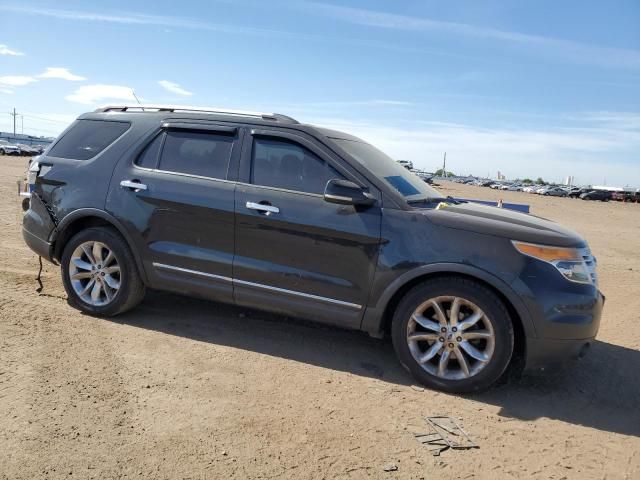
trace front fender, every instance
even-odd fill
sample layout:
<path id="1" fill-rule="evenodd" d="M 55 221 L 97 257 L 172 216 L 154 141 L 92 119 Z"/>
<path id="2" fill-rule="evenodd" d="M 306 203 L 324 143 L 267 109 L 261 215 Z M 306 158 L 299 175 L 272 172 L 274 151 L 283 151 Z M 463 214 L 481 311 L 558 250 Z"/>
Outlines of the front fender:
<path id="1" fill-rule="evenodd" d="M 530 312 L 518 294 L 505 282 L 489 272 L 467 264 L 453 263 L 435 263 L 421 266 L 404 273 L 389 284 L 374 304 L 370 303 L 366 308 L 360 328 L 373 336 L 378 337 L 382 335 L 385 327 L 385 315 L 387 307 L 394 297 L 403 287 L 417 279 L 450 274 L 462 275 L 482 281 L 496 290 L 508 300 L 517 313 L 521 321 L 525 334 L 529 338 L 538 338 Z"/>

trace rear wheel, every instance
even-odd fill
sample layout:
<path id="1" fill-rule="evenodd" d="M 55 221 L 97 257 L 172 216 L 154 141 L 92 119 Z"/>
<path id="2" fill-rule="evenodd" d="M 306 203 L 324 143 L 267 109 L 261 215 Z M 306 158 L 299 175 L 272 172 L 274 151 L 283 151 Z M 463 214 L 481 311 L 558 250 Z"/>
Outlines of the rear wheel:
<path id="1" fill-rule="evenodd" d="M 508 312 L 502 302 L 493 291 L 475 281 L 458 277 L 441 277 L 422 283 L 408 292 L 398 305 L 392 322 L 392 336 L 394 348 L 399 359 L 417 380 L 428 387 L 455 393 L 466 393 L 486 389 L 499 379 L 507 367 L 512 356 L 514 341 L 513 326 Z"/>
<path id="2" fill-rule="evenodd" d="M 127 244 L 117 232 L 111 228 L 99 227 L 85 230 L 78 233 L 65 246 L 61 261 L 62 279 L 71 305 L 88 314 L 99 316 L 113 316 L 124 312 L 136 306 L 144 296 L 145 288 L 137 270 L 135 260 Z"/>

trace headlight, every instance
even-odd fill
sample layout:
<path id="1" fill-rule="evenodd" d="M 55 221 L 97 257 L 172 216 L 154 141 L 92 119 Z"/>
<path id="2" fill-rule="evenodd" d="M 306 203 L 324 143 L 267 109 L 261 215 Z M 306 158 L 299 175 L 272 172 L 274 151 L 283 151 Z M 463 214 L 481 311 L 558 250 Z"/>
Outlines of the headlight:
<path id="1" fill-rule="evenodd" d="M 548 263 L 552 265 L 566 278 L 571 281 L 590 284 L 592 283 L 592 277 L 580 250 L 576 248 L 568 248 L 547 246 L 516 241 L 512 241 L 513 245 L 520 253 Z"/>

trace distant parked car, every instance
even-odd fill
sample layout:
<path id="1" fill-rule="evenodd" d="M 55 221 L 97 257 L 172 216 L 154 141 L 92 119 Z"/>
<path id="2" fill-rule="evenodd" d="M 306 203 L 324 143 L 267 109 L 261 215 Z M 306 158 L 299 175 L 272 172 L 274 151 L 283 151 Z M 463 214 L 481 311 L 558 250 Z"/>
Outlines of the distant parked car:
<path id="1" fill-rule="evenodd" d="M 545 189 L 542 193 L 542 195 L 549 196 L 551 196 L 566 197 L 568 194 L 566 190 L 560 187 L 552 187 Z"/>
<path id="2" fill-rule="evenodd" d="M 19 147 L 20 151 L 20 155 L 25 156 L 35 156 L 40 154 L 41 152 L 42 151 L 34 146 L 22 144 L 18 144 L 17 146 Z"/>
<path id="3" fill-rule="evenodd" d="M 419 178 L 420 178 L 425 182 L 428 184 L 432 184 L 433 182 L 433 177 L 432 175 L 424 174 L 417 174 Z"/>
<path id="4" fill-rule="evenodd" d="M 587 193 L 593 191 L 593 189 L 588 187 L 581 187 L 583 188 L 572 189 L 569 191 L 568 196 L 572 198 L 579 198 L 583 193 Z"/>
<path id="5" fill-rule="evenodd" d="M 21 155 L 21 150 L 19 149 L 21 148 L 16 145 L 12 144 L 5 140 L 0 140 L 0 155 L 13 155 L 17 156 Z"/>
<path id="6" fill-rule="evenodd" d="M 579 198 L 586 200 L 592 200 L 609 201 L 611 198 L 611 192 L 603 190 L 592 190 L 581 194 Z"/>
<path id="7" fill-rule="evenodd" d="M 640 195 L 638 192 L 628 191 L 624 191 L 620 192 L 614 192 L 610 195 L 612 200 L 628 202 L 636 202 L 640 200 Z"/>

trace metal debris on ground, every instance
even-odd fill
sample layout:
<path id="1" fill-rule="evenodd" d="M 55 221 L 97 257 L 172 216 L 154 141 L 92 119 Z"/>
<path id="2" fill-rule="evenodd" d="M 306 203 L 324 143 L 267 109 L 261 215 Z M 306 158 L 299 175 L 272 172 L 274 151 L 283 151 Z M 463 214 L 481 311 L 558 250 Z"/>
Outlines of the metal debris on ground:
<path id="1" fill-rule="evenodd" d="M 417 440 L 428 448 L 434 456 L 439 456 L 441 452 L 450 448 L 455 449 L 461 449 L 480 448 L 453 418 L 446 416 L 425 417 L 430 430 L 426 433 L 420 433 L 414 435 Z"/>

